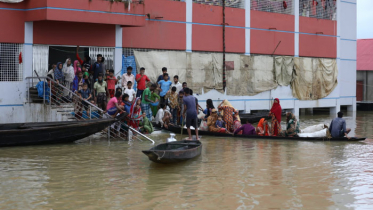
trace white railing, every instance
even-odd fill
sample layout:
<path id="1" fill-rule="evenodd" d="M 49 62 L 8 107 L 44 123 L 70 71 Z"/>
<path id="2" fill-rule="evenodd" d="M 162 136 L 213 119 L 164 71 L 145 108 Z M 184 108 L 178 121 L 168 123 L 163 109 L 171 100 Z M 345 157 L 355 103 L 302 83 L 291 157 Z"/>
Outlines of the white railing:
<path id="1" fill-rule="evenodd" d="M 41 103 L 56 108 L 67 108 L 63 105 L 74 106 L 74 116 L 72 113 L 70 119 L 79 121 L 97 119 L 107 118 L 112 117 L 105 112 L 94 104 L 88 101 L 83 102 L 77 94 L 68 89 L 64 86 L 49 78 L 45 77 L 27 77 L 27 101 L 30 103 Z M 108 138 L 112 137 L 117 138 L 124 140 L 123 136 L 127 136 L 129 141 L 131 136 L 123 127 L 128 129 L 142 137 L 150 141 L 154 144 L 154 141 L 131 127 L 122 122 L 115 123 L 103 132 L 107 134 Z M 42 97 L 39 97 L 36 88 L 37 84 L 41 84 L 40 82 L 44 83 Z M 133 137 L 141 141 L 140 139 L 133 135 Z M 68 96 L 63 93 L 69 92 Z M 85 109 L 85 115 L 83 109 Z M 66 111 L 70 112 L 69 110 Z"/>

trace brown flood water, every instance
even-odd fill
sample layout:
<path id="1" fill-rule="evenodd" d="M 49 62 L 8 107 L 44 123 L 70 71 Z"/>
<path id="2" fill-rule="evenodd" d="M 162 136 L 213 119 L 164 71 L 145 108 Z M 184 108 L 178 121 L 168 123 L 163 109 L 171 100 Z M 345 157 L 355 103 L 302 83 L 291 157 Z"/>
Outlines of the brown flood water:
<path id="1" fill-rule="evenodd" d="M 90 138 L 71 144 L 5 148 L 0 148 L 0 209 L 180 209 L 373 209 L 373 139 L 361 142 L 310 142 L 215 138 L 202 136 L 203 150 L 201 157 L 175 165 L 162 165 L 150 162 L 140 151 L 153 146 L 145 141 L 135 141 L 131 145 L 124 141 L 108 141 L 104 139 Z M 373 138 L 373 112 L 360 112 L 345 117 L 348 125 L 353 131 L 352 135 Z M 331 119 L 330 115 L 300 116 L 301 127 L 321 123 L 330 123 Z M 159 132 L 150 136 L 158 143 L 165 141 L 169 134 Z"/>

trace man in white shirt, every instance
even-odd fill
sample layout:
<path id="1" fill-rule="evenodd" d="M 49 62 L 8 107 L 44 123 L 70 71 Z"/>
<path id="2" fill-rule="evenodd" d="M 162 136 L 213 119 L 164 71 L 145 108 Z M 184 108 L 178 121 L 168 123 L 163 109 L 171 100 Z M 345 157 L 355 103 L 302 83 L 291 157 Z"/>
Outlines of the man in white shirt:
<path id="1" fill-rule="evenodd" d="M 179 79 L 178 75 L 175 75 L 174 77 L 174 81 L 171 86 L 170 89 L 171 91 L 172 87 L 176 87 L 176 93 L 179 94 L 180 90 L 184 89 L 183 88 L 182 85 L 179 81 Z"/>
<path id="2" fill-rule="evenodd" d="M 127 68 L 127 73 L 123 74 L 122 77 L 122 88 L 126 88 L 126 89 L 128 88 L 127 85 L 130 80 L 132 83 L 132 85 L 134 85 L 135 79 L 134 75 L 132 73 L 133 68 L 130 66 L 128 67 Z M 131 95 L 130 96 L 131 98 Z"/>
<path id="3" fill-rule="evenodd" d="M 157 113 L 155 119 L 156 124 L 160 124 L 161 128 L 162 127 L 168 128 L 168 126 L 172 118 L 171 114 L 166 108 L 165 104 L 160 104 L 160 108 Z"/>

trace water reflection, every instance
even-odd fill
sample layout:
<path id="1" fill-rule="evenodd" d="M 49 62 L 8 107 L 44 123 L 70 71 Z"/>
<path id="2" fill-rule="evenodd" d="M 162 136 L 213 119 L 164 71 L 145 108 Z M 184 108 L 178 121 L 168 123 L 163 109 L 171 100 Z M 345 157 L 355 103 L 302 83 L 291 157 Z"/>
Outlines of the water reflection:
<path id="1" fill-rule="evenodd" d="M 122 141 L 110 141 L 95 139 L 81 141 L 74 144 L 30 147 L 0 148 L 0 209 L 149 209 L 177 209 L 182 208 L 215 209 L 322 209 L 369 208 L 373 203 L 373 190 L 372 141 L 358 142 L 316 142 L 280 141 L 216 138 L 204 136 L 202 156 L 183 163 L 171 165 L 163 165 L 150 162 L 140 151 L 151 147 L 148 142 L 136 142 L 130 145 Z M 373 113 L 359 113 L 346 116 L 347 125 L 353 129 L 351 135 L 373 137 L 371 117 Z M 331 119 L 330 115 L 300 116 L 301 127 L 321 123 L 330 123 Z M 153 135 L 158 144 L 168 137 L 167 133 Z"/>

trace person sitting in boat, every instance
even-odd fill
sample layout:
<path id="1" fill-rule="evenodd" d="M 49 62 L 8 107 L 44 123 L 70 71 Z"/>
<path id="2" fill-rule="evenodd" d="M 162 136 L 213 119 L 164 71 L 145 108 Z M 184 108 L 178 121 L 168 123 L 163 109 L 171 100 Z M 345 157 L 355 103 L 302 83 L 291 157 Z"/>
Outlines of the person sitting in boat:
<path id="1" fill-rule="evenodd" d="M 216 128 L 227 128 L 224 126 L 226 126 L 225 122 L 222 120 L 222 116 L 220 115 L 218 115 L 218 119 L 217 119 L 215 124 Z"/>
<path id="2" fill-rule="evenodd" d="M 287 112 L 286 115 L 286 130 L 282 131 L 281 134 L 282 136 L 289 137 L 297 137 L 298 135 L 299 132 L 300 134 L 299 122 L 294 114 L 290 112 Z"/>
<path id="3" fill-rule="evenodd" d="M 142 118 L 143 116 L 143 118 L 139 125 L 140 127 L 140 132 L 146 134 L 151 134 L 154 130 L 153 126 L 149 119 L 146 117 L 146 113 L 143 113 Z"/>
<path id="4" fill-rule="evenodd" d="M 225 128 L 220 128 L 216 127 L 216 123 L 218 119 L 217 109 L 216 111 L 216 109 L 212 109 L 211 114 L 207 119 L 207 123 L 208 129 L 210 132 L 214 132 L 225 133 L 227 132 Z"/>
<path id="5" fill-rule="evenodd" d="M 226 127 L 229 132 L 233 132 L 233 124 L 234 122 L 233 117 L 233 113 L 237 113 L 237 112 L 228 100 L 224 100 L 218 107 L 219 111 L 220 111 L 224 121 L 226 123 Z"/>
<path id="6" fill-rule="evenodd" d="M 123 106 L 118 104 L 118 100 L 121 96 L 121 94 L 120 92 L 116 92 L 114 97 L 108 102 L 107 107 L 106 109 L 108 114 L 113 117 L 117 116 L 118 113 L 125 112 Z"/>
<path id="7" fill-rule="evenodd" d="M 162 127 L 166 127 L 164 128 L 168 129 L 168 127 L 172 118 L 171 113 L 165 108 L 167 108 L 165 104 L 161 103 L 163 104 L 160 104 L 160 109 L 159 109 L 155 118 L 155 120 L 156 124 L 158 124 Z"/>
<path id="8" fill-rule="evenodd" d="M 207 99 L 206 104 L 206 109 L 204 111 L 205 116 L 205 120 L 207 120 L 207 119 L 211 114 L 212 109 L 216 109 L 215 108 L 211 99 Z"/>
<path id="9" fill-rule="evenodd" d="M 351 138 L 349 136 L 348 138 L 348 133 L 352 130 L 349 128 L 346 129 L 346 123 L 344 119 L 343 118 L 343 114 L 342 112 L 338 112 L 338 117 L 332 120 L 332 121 L 329 128 L 330 133 L 333 138 L 345 137 L 349 139 Z"/>
<path id="10" fill-rule="evenodd" d="M 260 120 L 256 129 L 257 135 L 262 136 L 269 136 L 271 135 L 269 127 L 269 123 L 268 122 L 265 118 L 261 118 L 261 120 Z"/>
<path id="11" fill-rule="evenodd" d="M 244 136 L 251 135 L 256 135 L 255 128 L 249 123 L 249 119 L 248 121 L 247 119 L 246 124 L 243 125 L 233 133 L 233 135 L 237 135 L 240 131 L 242 131 L 242 135 L 246 135 Z"/>
<path id="12" fill-rule="evenodd" d="M 270 111 L 270 116 L 272 117 L 271 130 L 271 135 L 273 136 L 277 136 L 281 134 L 281 118 L 282 110 L 279 99 L 275 97 L 273 105 Z"/>
<path id="13" fill-rule="evenodd" d="M 233 117 L 234 119 L 233 130 L 235 131 L 241 127 L 242 126 L 241 122 L 238 117 L 238 114 L 234 113 Z M 238 135 L 242 135 L 242 131 L 241 130 L 238 134 Z"/>

